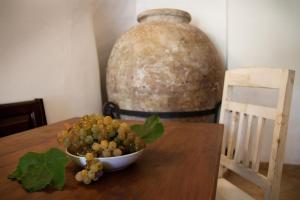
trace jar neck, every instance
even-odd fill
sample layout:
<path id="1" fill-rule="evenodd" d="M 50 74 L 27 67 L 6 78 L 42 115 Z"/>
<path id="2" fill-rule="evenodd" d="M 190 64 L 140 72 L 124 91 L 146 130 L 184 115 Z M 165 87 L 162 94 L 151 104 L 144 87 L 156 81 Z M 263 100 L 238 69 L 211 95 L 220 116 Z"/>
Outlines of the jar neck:
<path id="1" fill-rule="evenodd" d="M 173 9 L 153 9 L 151 10 L 147 10 L 143 12 L 138 15 L 138 22 L 142 23 L 156 21 L 162 21 L 178 23 L 189 23 L 191 20 L 191 15 L 187 12 L 181 10 Z"/>

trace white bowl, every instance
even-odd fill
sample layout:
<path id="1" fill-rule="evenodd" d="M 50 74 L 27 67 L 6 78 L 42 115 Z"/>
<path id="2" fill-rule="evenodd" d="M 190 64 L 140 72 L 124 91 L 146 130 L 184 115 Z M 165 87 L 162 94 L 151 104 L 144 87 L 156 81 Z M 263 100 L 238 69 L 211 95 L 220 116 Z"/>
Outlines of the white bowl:
<path id="1" fill-rule="evenodd" d="M 134 162 L 142 155 L 143 149 L 142 150 L 129 154 L 124 155 L 120 156 L 112 157 L 99 157 L 95 159 L 100 160 L 104 167 L 104 171 L 113 171 L 120 170 L 128 166 Z M 66 150 L 66 153 L 71 159 L 73 161 L 78 165 L 82 167 L 84 167 L 86 164 L 86 160 L 84 156 L 80 156 L 74 155 L 70 153 Z"/>

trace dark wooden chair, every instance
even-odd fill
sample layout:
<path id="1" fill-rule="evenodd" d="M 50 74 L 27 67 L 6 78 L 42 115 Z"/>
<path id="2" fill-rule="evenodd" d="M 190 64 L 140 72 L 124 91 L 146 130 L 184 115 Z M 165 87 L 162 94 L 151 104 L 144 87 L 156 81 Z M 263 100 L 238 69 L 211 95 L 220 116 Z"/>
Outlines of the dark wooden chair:
<path id="1" fill-rule="evenodd" d="M 15 133 L 23 131 L 37 127 L 42 126 L 47 124 L 44 106 L 43 99 L 33 99 L 35 100 L 21 102 L 4 104 L 0 104 L 0 137 L 6 136 Z"/>

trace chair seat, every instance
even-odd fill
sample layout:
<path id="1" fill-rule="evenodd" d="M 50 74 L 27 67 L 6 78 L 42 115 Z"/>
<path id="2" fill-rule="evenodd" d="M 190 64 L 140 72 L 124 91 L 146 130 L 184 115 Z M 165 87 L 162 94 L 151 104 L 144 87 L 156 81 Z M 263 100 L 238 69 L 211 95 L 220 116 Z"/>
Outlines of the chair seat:
<path id="1" fill-rule="evenodd" d="M 216 200 L 255 200 L 255 199 L 240 189 L 236 186 L 231 183 L 225 179 L 223 178 L 219 178 L 221 179 L 218 179 L 216 196 Z"/>

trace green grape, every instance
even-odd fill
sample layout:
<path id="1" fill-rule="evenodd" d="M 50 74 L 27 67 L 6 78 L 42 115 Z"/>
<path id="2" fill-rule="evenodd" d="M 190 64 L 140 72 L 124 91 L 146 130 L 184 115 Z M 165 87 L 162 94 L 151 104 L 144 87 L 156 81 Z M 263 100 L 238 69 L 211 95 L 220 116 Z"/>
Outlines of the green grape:
<path id="1" fill-rule="evenodd" d="M 109 133 L 113 131 L 113 129 L 112 125 L 107 125 L 106 128 L 106 132 Z"/>
<path id="2" fill-rule="evenodd" d="M 98 140 L 99 136 L 99 134 L 97 133 L 92 133 L 92 136 L 94 140 Z"/>
<path id="3" fill-rule="evenodd" d="M 130 142 L 128 139 L 126 139 L 123 141 L 123 145 L 126 147 L 129 146 Z"/>
<path id="4" fill-rule="evenodd" d="M 92 133 L 91 129 L 87 129 L 89 130 L 85 130 L 87 131 L 87 135 L 92 135 L 93 131 Z"/>
<path id="5" fill-rule="evenodd" d="M 126 150 L 124 146 L 120 145 L 117 147 L 124 153 L 125 153 L 125 149 Z"/>
<path id="6" fill-rule="evenodd" d="M 112 119 L 112 127 L 116 129 L 119 128 L 120 124 L 119 121 L 114 119 L 113 121 Z"/>
<path id="7" fill-rule="evenodd" d="M 118 148 L 117 148 L 113 150 L 113 155 L 116 156 L 121 156 L 122 155 L 122 151 Z"/>
<path id="8" fill-rule="evenodd" d="M 91 129 L 92 133 L 95 133 L 96 134 L 100 132 L 99 126 L 95 124 L 94 123 Z"/>
<path id="9" fill-rule="evenodd" d="M 80 127 L 79 124 L 74 124 L 72 129 L 76 132 L 79 132 L 80 131 Z"/>
<path id="10" fill-rule="evenodd" d="M 126 132 L 126 128 L 120 126 L 117 131 L 118 133 L 125 134 Z"/>
<path id="11" fill-rule="evenodd" d="M 90 122 L 86 122 L 84 123 L 82 128 L 86 130 L 91 129 L 91 125 L 92 126 Z"/>
<path id="12" fill-rule="evenodd" d="M 104 131 L 100 133 L 101 140 L 105 140 L 109 139 L 109 138 L 108 134 Z"/>
<path id="13" fill-rule="evenodd" d="M 114 150 L 117 146 L 116 142 L 112 141 L 110 141 L 108 145 L 108 149 L 110 150 Z"/>
<path id="14" fill-rule="evenodd" d="M 95 172 L 94 172 L 90 170 L 89 172 L 88 170 L 88 176 L 90 179 L 94 179 L 95 177 Z"/>
<path id="15" fill-rule="evenodd" d="M 104 125 L 102 124 L 98 124 L 99 130 L 101 132 L 105 131 L 104 130 Z"/>
<path id="16" fill-rule="evenodd" d="M 112 138 L 116 136 L 116 133 L 113 129 L 112 131 L 108 133 L 108 135 L 111 139 Z"/>
<path id="17" fill-rule="evenodd" d="M 59 133 L 57 136 L 57 139 L 58 143 L 62 144 L 64 142 L 64 138 L 62 134 L 63 133 Z"/>
<path id="18" fill-rule="evenodd" d="M 127 137 L 126 136 L 125 132 L 121 131 L 123 132 L 118 132 L 118 137 L 117 135 L 118 139 L 123 140 Z"/>
<path id="19" fill-rule="evenodd" d="M 75 133 L 72 133 L 71 138 L 73 139 L 71 140 L 75 142 L 79 141 L 80 137 L 79 138 L 79 134 Z"/>
<path id="20" fill-rule="evenodd" d="M 102 156 L 105 157 L 111 157 L 111 151 L 107 149 L 104 149 L 102 152 Z"/>
<path id="21" fill-rule="evenodd" d="M 98 151 L 101 149 L 101 145 L 98 143 L 93 143 L 92 148 L 93 150 L 97 152 Z"/>
<path id="22" fill-rule="evenodd" d="M 88 184 L 90 184 L 92 180 L 87 176 L 85 177 L 83 177 L 83 183 Z"/>
<path id="23" fill-rule="evenodd" d="M 111 118 L 110 116 L 101 116 L 97 114 L 90 115 L 86 115 L 80 118 L 79 122 L 71 125 L 66 126 L 65 130 L 57 135 L 57 139 L 59 143 L 63 143 L 68 149 L 68 150 L 76 155 L 80 155 L 81 156 L 87 153 L 92 153 L 94 157 L 101 156 L 105 157 L 122 155 L 134 152 L 144 148 L 145 144 L 135 133 L 131 132 L 128 124 Z M 91 166 L 89 163 L 88 165 L 90 168 Z"/>
<path id="24" fill-rule="evenodd" d="M 109 116 L 105 116 L 103 120 L 103 124 L 108 125 L 112 123 L 112 118 Z"/>
<path id="25" fill-rule="evenodd" d="M 64 146 L 68 148 L 71 144 L 70 139 L 68 138 L 64 138 L 64 142 L 63 140 Z"/>
<path id="26" fill-rule="evenodd" d="M 97 122 L 96 116 L 98 115 L 93 114 L 89 117 L 91 117 L 90 120 L 91 124 L 96 124 Z"/>
<path id="27" fill-rule="evenodd" d="M 116 137 L 114 139 L 114 140 L 116 143 L 118 147 L 121 143 L 121 140 Z"/>
<path id="28" fill-rule="evenodd" d="M 91 135 L 87 135 L 89 136 L 86 136 L 85 141 L 87 144 L 92 144 L 93 142 L 93 137 Z"/>
<path id="29" fill-rule="evenodd" d="M 96 173 L 98 171 L 102 170 L 103 168 L 102 164 L 99 162 L 95 162 L 97 163 L 92 163 L 90 167 L 90 170 Z"/>
<path id="30" fill-rule="evenodd" d="M 89 161 L 93 160 L 94 158 L 93 154 L 91 153 L 87 153 L 85 156 L 86 160 Z"/>
<path id="31" fill-rule="evenodd" d="M 129 127 L 127 123 L 126 122 L 122 122 L 120 125 L 120 128 L 122 128 L 126 131 L 130 130 L 129 129 Z"/>
<path id="32" fill-rule="evenodd" d="M 101 126 L 103 126 L 103 119 L 98 119 L 97 122 L 97 124 L 101 130 Z"/>
<path id="33" fill-rule="evenodd" d="M 102 140 L 100 144 L 101 148 L 103 149 L 107 149 L 108 147 L 108 141 L 106 140 Z"/>
<path id="34" fill-rule="evenodd" d="M 98 134 L 97 140 L 99 141 L 97 142 L 101 142 L 102 138 L 101 134 Z"/>
<path id="35" fill-rule="evenodd" d="M 85 169 L 81 171 L 81 174 L 83 178 L 87 176 L 88 171 Z"/>
<path id="36" fill-rule="evenodd" d="M 80 140 L 79 142 L 80 146 L 83 146 L 85 144 L 84 140 Z"/>
<path id="37" fill-rule="evenodd" d="M 80 171 L 76 173 L 75 177 L 76 181 L 80 182 L 84 180 L 83 179 L 81 171 Z"/>
<path id="38" fill-rule="evenodd" d="M 79 135 L 81 139 L 85 138 L 87 134 L 86 130 L 85 130 L 81 128 L 79 132 Z"/>

